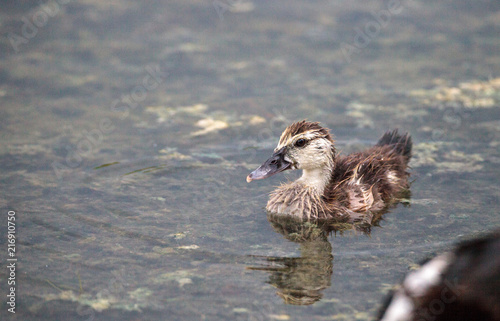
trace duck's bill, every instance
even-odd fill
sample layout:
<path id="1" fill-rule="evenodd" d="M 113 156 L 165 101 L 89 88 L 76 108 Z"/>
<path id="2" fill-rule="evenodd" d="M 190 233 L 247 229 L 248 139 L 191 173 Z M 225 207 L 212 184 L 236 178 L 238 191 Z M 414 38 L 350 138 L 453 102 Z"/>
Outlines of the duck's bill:
<path id="1" fill-rule="evenodd" d="M 271 176 L 288 169 L 291 167 L 291 163 L 284 159 L 284 151 L 282 148 L 281 150 L 273 154 L 273 156 L 267 160 L 259 167 L 248 175 L 246 179 L 248 183 L 254 180 L 263 179 Z"/>

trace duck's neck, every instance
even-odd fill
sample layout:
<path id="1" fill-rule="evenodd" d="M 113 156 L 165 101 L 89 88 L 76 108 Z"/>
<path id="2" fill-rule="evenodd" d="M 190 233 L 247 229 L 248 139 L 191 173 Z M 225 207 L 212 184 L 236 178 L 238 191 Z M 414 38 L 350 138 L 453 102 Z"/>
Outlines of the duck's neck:
<path id="1" fill-rule="evenodd" d="M 335 165 L 335 149 L 332 145 L 328 145 L 330 146 L 321 149 L 322 152 L 320 157 L 319 157 L 313 162 L 309 162 L 314 164 L 316 166 L 307 166 L 303 167 L 303 173 L 301 177 L 297 180 L 297 183 L 300 183 L 308 187 L 316 190 L 318 194 L 323 195 L 326 187 L 330 181 Z"/>
<path id="2" fill-rule="evenodd" d="M 301 183 L 306 186 L 314 188 L 319 194 L 323 194 L 325 188 L 329 182 L 331 175 L 332 168 L 325 166 L 325 167 L 309 169 L 303 169 L 303 174 L 297 181 Z"/>
<path id="3" fill-rule="evenodd" d="M 320 166 L 303 168 L 303 173 L 301 177 L 296 181 L 305 185 L 306 186 L 314 188 L 320 195 L 323 195 L 326 187 L 330 181 L 331 177 L 335 164 L 334 160 L 335 156 L 335 150 L 333 146 L 329 146 L 331 147 L 323 149 L 324 152 L 322 156 L 315 164 Z"/>

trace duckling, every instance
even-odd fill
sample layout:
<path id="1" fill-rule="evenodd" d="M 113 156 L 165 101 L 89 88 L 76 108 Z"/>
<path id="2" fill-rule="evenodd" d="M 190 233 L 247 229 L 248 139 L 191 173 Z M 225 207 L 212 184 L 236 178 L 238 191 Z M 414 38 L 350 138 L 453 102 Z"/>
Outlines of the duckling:
<path id="1" fill-rule="evenodd" d="M 332 218 L 348 221 L 364 220 L 367 213 L 381 210 L 391 203 L 395 196 L 409 187 L 407 167 L 411 156 L 412 142 L 409 134 L 400 135 L 397 129 L 385 133 L 376 145 L 364 151 L 345 156 L 337 155 L 333 139 L 328 129 L 323 127 L 317 122 L 311 122 L 303 120 L 288 126 L 282 134 L 272 156 L 259 167 L 247 176 L 247 182 L 266 178 L 286 170 L 302 169 L 304 174 L 296 181 L 279 186 L 270 196 L 266 209 L 271 213 L 292 215 L 304 219 L 328 219 Z"/>

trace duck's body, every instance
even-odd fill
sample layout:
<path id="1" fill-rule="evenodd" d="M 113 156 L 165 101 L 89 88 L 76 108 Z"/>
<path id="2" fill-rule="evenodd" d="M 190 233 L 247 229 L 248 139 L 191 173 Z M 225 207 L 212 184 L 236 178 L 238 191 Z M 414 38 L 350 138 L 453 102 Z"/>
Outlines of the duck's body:
<path id="1" fill-rule="evenodd" d="M 362 218 L 363 213 L 380 210 L 389 204 L 397 194 L 408 187 L 407 165 L 411 155 L 411 138 L 407 135 L 399 135 L 397 131 L 387 132 L 380 140 L 377 145 L 365 151 L 345 156 L 336 156 L 332 138 L 327 129 L 322 127 L 317 123 L 302 121 L 288 127 L 283 133 L 272 157 L 247 177 L 247 181 L 264 178 L 287 169 L 303 169 L 303 175 L 294 182 L 282 185 L 271 194 L 266 209 L 273 213 L 286 214 L 304 218 L 338 218 L 347 220 Z"/>

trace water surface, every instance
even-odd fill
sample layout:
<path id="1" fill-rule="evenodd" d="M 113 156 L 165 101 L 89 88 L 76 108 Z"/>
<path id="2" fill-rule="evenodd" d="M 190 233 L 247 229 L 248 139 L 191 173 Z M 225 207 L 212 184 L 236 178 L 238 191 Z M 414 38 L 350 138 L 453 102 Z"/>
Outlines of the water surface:
<path id="1" fill-rule="evenodd" d="M 3 302 L 1 316 L 20 320 L 372 320 L 388 290 L 424 258 L 450 248 L 458 240 L 480 235 L 499 225 L 500 103 L 500 4 L 495 1 L 405 1 L 389 11 L 388 2 L 340 1 L 192 1 L 102 2 L 89 0 L 42 4 L 22 1 L 4 7 L 0 16 L 1 37 L 0 82 L 2 142 L 0 146 L 2 229 L 7 230 L 7 211 L 17 211 L 17 313 L 11 316 Z M 296 172 L 246 184 L 245 176 L 269 156 L 286 124 L 303 119 L 318 120 L 333 130 L 339 151 L 347 153 L 373 145 L 387 129 L 398 128 L 411 133 L 415 142 L 410 199 L 391 209 L 371 231 L 351 230 L 328 234 L 318 226 L 270 223 L 264 209 L 268 193 L 281 182 L 298 177 Z M 0 270 L 0 291 L 7 293 L 7 269 Z"/>

